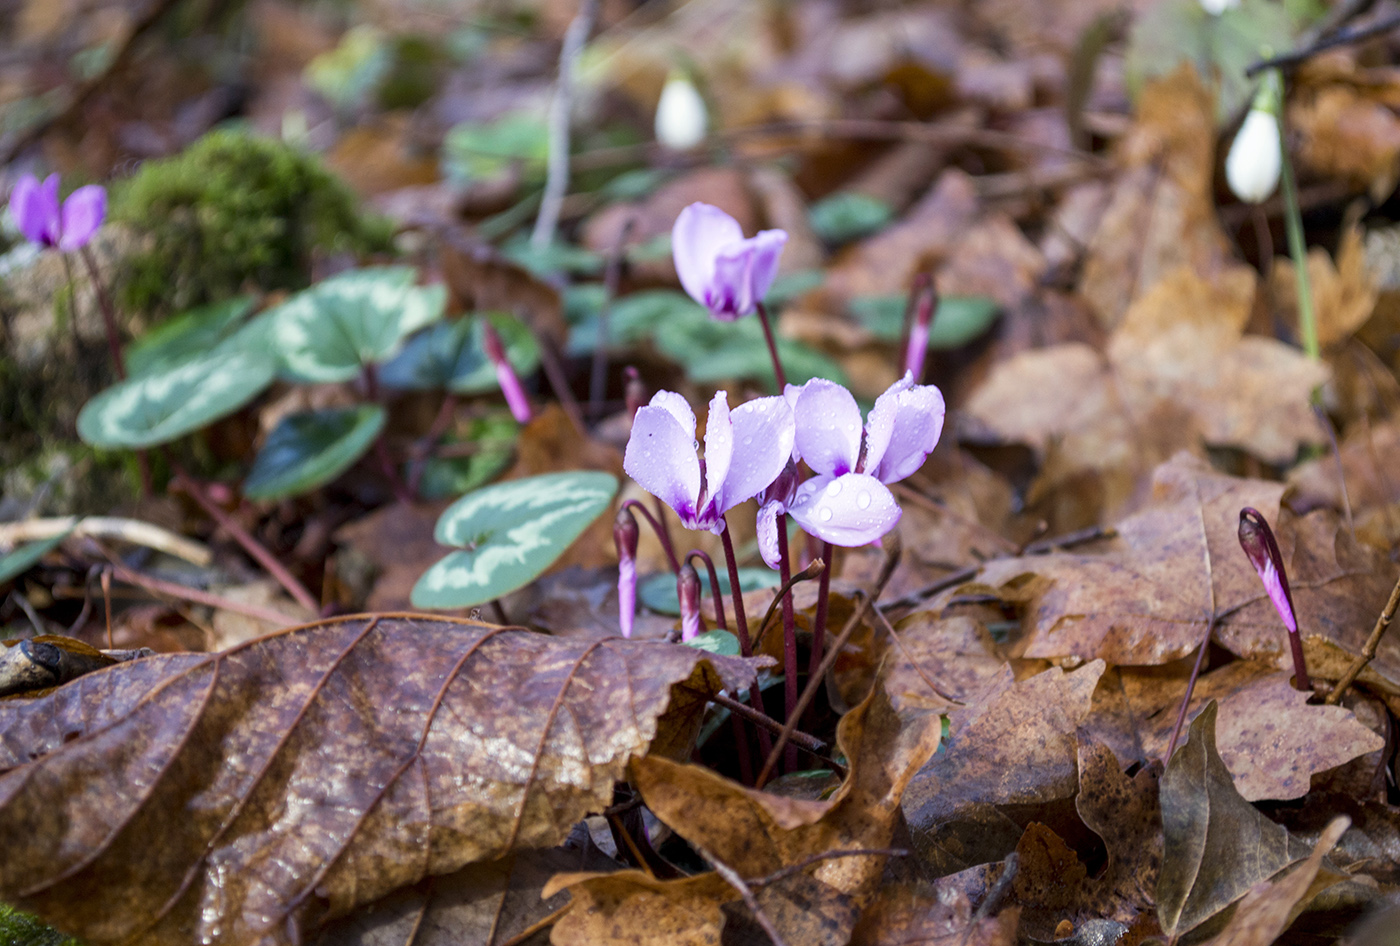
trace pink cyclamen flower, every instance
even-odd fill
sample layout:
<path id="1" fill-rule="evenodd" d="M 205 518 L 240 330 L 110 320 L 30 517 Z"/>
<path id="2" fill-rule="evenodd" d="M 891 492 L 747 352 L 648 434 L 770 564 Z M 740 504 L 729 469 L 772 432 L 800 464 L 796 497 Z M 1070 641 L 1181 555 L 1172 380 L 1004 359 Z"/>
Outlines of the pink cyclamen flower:
<path id="1" fill-rule="evenodd" d="M 766 503 L 759 511 L 758 535 L 761 554 L 773 568 L 778 560 L 776 525 L 766 522 L 785 510 L 810 534 L 836 545 L 855 547 L 877 540 L 896 525 L 902 513 L 887 485 L 915 473 L 939 441 L 945 414 L 945 401 L 937 387 L 916 385 L 908 373 L 878 398 L 864 427 L 854 397 L 840 384 L 815 378 L 799 389 L 789 388 L 787 396 L 795 395 L 795 449 L 816 475 L 799 484 L 790 503 Z"/>
<path id="2" fill-rule="evenodd" d="M 58 198 L 59 177 L 54 173 L 40 183 L 34 175 L 26 174 L 21 177 L 13 189 L 10 200 L 10 211 L 21 233 L 30 241 L 44 247 L 72 251 L 85 246 L 101 226 L 106 211 L 106 191 L 99 185 L 90 185 L 78 188 L 60 205 Z"/>
<path id="3" fill-rule="evenodd" d="M 521 424 L 528 423 L 532 418 L 532 411 L 528 398 L 514 369 L 507 357 L 500 336 L 488 320 L 483 320 L 483 346 L 488 357 L 493 363 L 499 384 L 514 418 Z"/>
<path id="4" fill-rule="evenodd" d="M 683 286 L 690 296 L 707 307 L 715 318 L 728 322 L 753 313 L 770 287 L 777 273 L 778 261 L 789 235 L 783 230 L 765 230 L 746 240 L 738 222 L 722 210 L 698 201 L 683 209 L 672 228 L 672 245 L 675 268 Z"/>
<path id="5" fill-rule="evenodd" d="M 795 435 L 792 412 L 784 398 L 775 396 L 751 400 L 730 411 L 726 391 L 718 391 L 711 400 L 705 435 L 705 454 L 703 463 L 696 455 L 696 418 L 688 403 L 679 393 L 660 391 L 636 413 L 624 458 L 624 469 L 637 483 L 671 507 L 687 528 L 723 533 L 725 512 L 761 492 L 776 478 L 791 455 Z"/>

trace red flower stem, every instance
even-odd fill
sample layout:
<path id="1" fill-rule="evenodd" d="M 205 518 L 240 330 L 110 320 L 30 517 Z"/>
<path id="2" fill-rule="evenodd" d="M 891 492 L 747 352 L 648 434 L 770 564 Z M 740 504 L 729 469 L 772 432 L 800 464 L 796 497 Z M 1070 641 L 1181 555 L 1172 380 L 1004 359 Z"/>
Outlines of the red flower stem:
<path id="1" fill-rule="evenodd" d="M 1299 632 L 1288 632 L 1287 636 L 1290 643 L 1295 672 L 1294 688 L 1308 693 L 1312 691 L 1312 684 L 1306 666 L 1306 660 L 1301 644 Z"/>
<path id="2" fill-rule="evenodd" d="M 692 549 L 686 556 L 687 562 L 693 557 L 701 560 L 707 569 L 716 615 L 716 622 L 720 630 L 728 630 L 723 600 L 716 569 L 711 557 L 701 549 Z"/>
<path id="3" fill-rule="evenodd" d="M 902 328 L 898 350 L 905 355 L 907 362 L 912 330 L 917 319 L 917 312 L 925 290 L 931 286 L 931 275 L 926 271 L 920 271 L 915 274 L 912 280 L 902 322 Z M 920 378 L 914 378 L 915 383 L 919 383 Z"/>
<path id="4" fill-rule="evenodd" d="M 824 542 L 821 557 L 826 564 L 819 578 L 818 595 L 813 625 L 811 652 L 809 660 L 809 675 L 815 673 L 823 661 L 824 641 L 828 615 L 828 604 L 830 585 L 830 577 L 833 561 L 833 548 L 831 542 Z"/>
<path id="5" fill-rule="evenodd" d="M 408 484 L 408 491 L 414 498 L 418 498 L 422 478 L 425 472 L 428 456 L 435 448 L 438 442 L 450 426 L 458 405 L 457 395 L 450 390 L 445 396 L 438 412 L 428 431 L 419 442 L 412 462 Z"/>
<path id="6" fill-rule="evenodd" d="M 736 629 L 742 655 L 746 657 L 752 656 L 752 647 L 748 630 L 746 614 L 744 610 L 736 556 L 734 551 L 731 532 L 726 519 L 724 523 L 725 527 L 720 534 L 724 550 L 731 587 L 731 595 L 735 616 Z M 760 753 L 766 757 L 771 751 L 772 741 L 767 731 L 759 728 L 757 732 Z M 765 712 L 757 682 L 749 690 L 751 706 L 759 712 Z"/>
<path id="7" fill-rule="evenodd" d="M 786 377 L 784 373 L 766 308 L 760 301 L 757 305 L 757 313 L 773 363 L 777 388 L 777 394 L 782 395 L 786 386 Z"/>
<path id="8" fill-rule="evenodd" d="M 634 499 L 628 499 L 621 506 L 639 512 L 648 522 L 658 537 L 670 563 L 673 573 L 678 573 L 680 569 L 680 562 L 677 558 L 668 533 L 663 524 L 640 502 Z"/>
<path id="9" fill-rule="evenodd" d="M 798 699 L 798 657 L 794 610 L 790 583 L 791 579 L 791 567 L 787 529 L 787 517 L 785 513 L 778 517 L 777 537 L 780 562 L 780 577 L 783 587 L 781 607 L 782 611 L 783 631 L 784 702 L 785 720 L 792 718 Z M 784 760 L 785 771 L 795 771 L 799 764 L 797 745 L 789 744 Z"/>
<path id="10" fill-rule="evenodd" d="M 313 613 L 320 613 L 321 605 L 300 581 L 263 545 L 205 493 L 199 483 L 172 462 L 171 466 L 175 473 L 177 483 L 204 511 L 218 526 L 222 528 L 289 593 L 292 598 Z"/>
<path id="11" fill-rule="evenodd" d="M 374 444 L 374 450 L 383 474 L 387 479 L 395 496 L 401 503 L 408 504 L 412 502 L 414 492 L 402 478 L 389 452 L 385 431 L 382 429 Z M 369 401 L 379 403 L 379 388 L 377 380 L 377 373 L 373 364 L 364 364 L 363 376 Z"/>
<path id="12" fill-rule="evenodd" d="M 674 544 L 669 529 L 669 524 L 665 515 L 666 506 L 659 497 L 653 497 L 653 504 L 655 508 L 655 517 L 654 524 L 663 546 L 667 549 L 675 570 L 679 570 L 674 554 Z"/>

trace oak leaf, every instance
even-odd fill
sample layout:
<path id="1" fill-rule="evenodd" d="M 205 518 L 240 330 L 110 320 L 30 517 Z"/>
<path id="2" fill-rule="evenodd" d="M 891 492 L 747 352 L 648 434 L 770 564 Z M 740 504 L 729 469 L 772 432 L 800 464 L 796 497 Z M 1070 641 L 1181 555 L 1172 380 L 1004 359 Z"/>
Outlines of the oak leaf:
<path id="1" fill-rule="evenodd" d="M 44 697 L 0 703 L 0 845 L 0 897 L 92 943 L 281 943 L 398 888 L 518 849 L 556 845 L 585 813 L 606 807 L 632 753 L 687 751 L 709 692 L 745 685 L 750 662 L 707 656 L 693 649 L 617 639 L 563 642 L 524 630 L 406 615 L 346 618 L 297 628 L 216 654 L 171 655 L 130 662 L 86 676 Z"/>
<path id="2" fill-rule="evenodd" d="M 1085 881 L 1085 902 L 1089 914 L 1128 923 L 1152 907 L 1162 858 L 1162 823 L 1158 795 L 1158 775 L 1147 766 L 1130 778 L 1123 771 L 1116 757 L 1105 745 L 1081 737 L 1079 745 L 1079 791 L 1075 805 L 1083 823 L 1103 839 L 1108 857 L 1103 873 Z"/>

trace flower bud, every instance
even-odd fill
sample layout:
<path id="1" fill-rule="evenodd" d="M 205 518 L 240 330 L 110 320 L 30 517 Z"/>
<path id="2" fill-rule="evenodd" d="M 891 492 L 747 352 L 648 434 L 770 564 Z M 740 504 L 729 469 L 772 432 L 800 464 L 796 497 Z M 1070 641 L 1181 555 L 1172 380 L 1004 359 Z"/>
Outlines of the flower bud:
<path id="1" fill-rule="evenodd" d="M 707 110 L 703 99 L 690 79 L 683 72 L 675 71 L 668 77 L 658 102 L 655 118 L 655 134 L 658 141 L 667 148 L 680 151 L 688 150 L 703 142 L 707 129 Z"/>
<path id="2" fill-rule="evenodd" d="M 702 632 L 700 606 L 702 589 L 699 576 L 694 566 L 686 561 L 677 573 L 677 589 L 682 621 L 682 640 L 688 642 Z"/>
<path id="3" fill-rule="evenodd" d="M 624 369 L 625 383 L 625 399 L 626 409 L 629 419 L 635 418 L 637 410 L 645 404 L 645 386 L 637 369 L 629 365 Z"/>
<path id="4" fill-rule="evenodd" d="M 1209 15 L 1218 16 L 1227 9 L 1238 7 L 1241 0 L 1199 0 L 1201 6 Z"/>
<path id="5" fill-rule="evenodd" d="M 1279 77 L 1275 71 L 1269 71 L 1265 75 L 1243 123 L 1233 141 L 1225 163 L 1226 179 L 1231 190 L 1240 200 L 1250 203 L 1259 203 L 1268 198 L 1278 186 L 1282 167 L 1282 155 L 1279 120 L 1282 92 Z"/>
<path id="6" fill-rule="evenodd" d="M 1311 686 L 1304 660 L 1298 633 L 1298 625 L 1287 576 L 1280 550 L 1270 527 L 1261 513 L 1250 507 L 1245 507 L 1239 514 L 1238 538 L 1241 546 L 1260 578 L 1269 597 L 1287 630 L 1295 664 L 1296 685 L 1299 690 L 1310 690 Z"/>
<path id="7" fill-rule="evenodd" d="M 627 507 L 623 506 L 618 512 L 615 518 L 613 533 L 619 560 L 618 593 L 619 607 L 619 624 L 623 636 L 630 638 L 635 621 L 637 576 L 636 565 L 636 555 L 639 537 L 639 528 L 635 517 Z"/>
<path id="8" fill-rule="evenodd" d="M 930 329 L 938 303 L 938 292 L 931 282 L 928 286 L 919 288 L 914 317 L 910 326 L 905 366 L 906 373 L 911 374 L 914 382 L 918 383 L 922 377 L 925 358 L 927 353 Z"/>
<path id="9" fill-rule="evenodd" d="M 528 399 L 516 374 L 506 355 L 500 336 L 489 320 L 483 318 L 483 347 L 488 357 L 493 363 L 499 384 L 514 418 L 521 424 L 528 423 L 532 417 L 532 411 Z"/>

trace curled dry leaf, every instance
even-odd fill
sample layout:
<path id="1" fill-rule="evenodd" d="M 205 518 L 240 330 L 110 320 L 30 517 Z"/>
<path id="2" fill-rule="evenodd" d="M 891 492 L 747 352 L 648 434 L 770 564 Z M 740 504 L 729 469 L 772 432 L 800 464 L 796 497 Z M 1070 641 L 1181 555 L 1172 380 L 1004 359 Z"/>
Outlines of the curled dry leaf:
<path id="1" fill-rule="evenodd" d="M 905 722 L 895 712 L 878 686 L 865 701 L 841 718 L 836 739 L 851 763 L 846 780 L 827 802 L 798 800 L 747 789 L 704 768 L 672 762 L 654 755 L 634 759 L 630 777 L 653 812 L 680 834 L 703 848 L 708 856 L 748 880 L 763 877 L 820 854 L 843 850 L 889 847 L 901 797 L 911 777 L 937 749 L 941 733 L 940 716 L 925 713 Z M 873 896 L 887 858 L 881 854 L 820 859 L 805 871 L 764 886 L 760 904 L 790 943 L 846 942 L 858 911 Z M 558 925 L 570 931 L 595 901 L 628 879 L 621 874 L 604 878 L 570 877 L 567 883 L 591 890 Z M 631 925 L 650 914 L 623 903 L 614 910 L 630 919 L 611 928 L 622 942 L 652 942 Z M 680 898 L 698 878 L 663 883 L 638 881 L 638 896 Z M 813 898 L 805 910 L 792 909 L 792 901 L 802 897 Z M 727 886 L 718 900 L 736 900 L 740 896 Z"/>
<path id="2" fill-rule="evenodd" d="M 950 714 L 951 733 L 947 749 L 916 775 L 905 794 L 904 810 L 917 846 L 926 835 L 973 803 L 1016 804 L 1044 802 L 1072 796 L 1077 788 L 1075 730 L 1088 714 L 1094 689 L 1104 670 L 1104 661 L 1095 661 L 1070 674 L 1056 667 L 1018 683 L 1008 666 L 999 681 L 965 707 Z"/>
<path id="3" fill-rule="evenodd" d="M 613 874 L 571 873 L 555 876 L 544 889 L 544 896 L 551 897 L 567 889 L 573 898 L 569 911 L 554 925 L 550 939 L 553 946 L 594 946 L 603 942 L 620 946 L 719 946 L 724 917 L 721 903 L 735 896 L 733 889 L 717 874 L 712 872 L 665 882 L 640 871 L 621 871 Z"/>
<path id="4" fill-rule="evenodd" d="M 863 913 L 852 936 L 851 946 L 1009 946 L 1015 943 L 1019 911 L 1014 907 L 1000 912 L 994 917 L 977 917 L 967 894 L 961 889 L 953 886 L 924 888 L 889 885 L 881 888 L 879 896 Z"/>
<path id="5" fill-rule="evenodd" d="M 1164 829 L 1164 855 L 1157 890 L 1157 915 L 1163 931 L 1172 939 L 1196 927 L 1248 893 L 1251 888 L 1307 854 L 1286 829 L 1269 820 L 1239 794 L 1215 746 L 1217 707 L 1212 701 L 1191 725 L 1186 742 L 1169 761 L 1161 780 L 1160 796 Z"/>
<path id="6" fill-rule="evenodd" d="M 1079 748 L 1079 791 L 1075 805 L 1083 823 L 1103 839 L 1108 858 L 1102 874 L 1085 881 L 1085 908 L 1089 914 L 1128 923 L 1152 907 L 1162 856 L 1162 825 L 1158 794 L 1158 775 L 1148 766 L 1129 779 L 1112 752 L 1105 746 L 1080 736 Z"/>
<path id="7" fill-rule="evenodd" d="M 92 944 L 138 940 L 144 943 L 282 943 L 395 889 L 521 848 L 556 845 L 587 811 L 605 808 L 633 752 L 685 753 L 709 692 L 745 685 L 751 662 L 707 656 L 688 648 L 612 639 L 571 643 L 516 629 L 407 616 L 341 619 L 294 629 L 217 654 L 170 655 L 127 663 L 91 674 L 42 698 L 0 703 L 0 846 L 0 899 L 39 915 Z"/>

